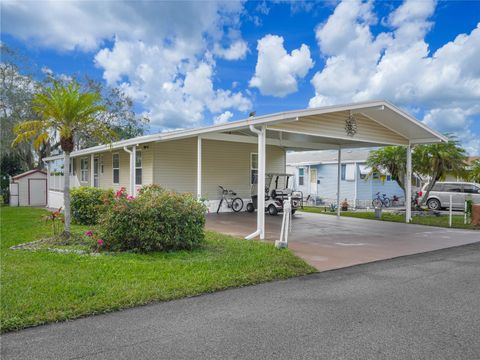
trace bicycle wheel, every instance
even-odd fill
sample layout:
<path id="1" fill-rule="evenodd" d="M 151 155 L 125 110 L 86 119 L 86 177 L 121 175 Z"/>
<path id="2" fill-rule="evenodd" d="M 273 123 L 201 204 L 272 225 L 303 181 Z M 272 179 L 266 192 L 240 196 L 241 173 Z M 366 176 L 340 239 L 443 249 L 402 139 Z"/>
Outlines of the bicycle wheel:
<path id="1" fill-rule="evenodd" d="M 390 199 L 386 198 L 385 198 L 383 202 L 383 203 L 386 208 L 390 207 L 391 203 Z"/>
<path id="2" fill-rule="evenodd" d="M 234 198 L 232 202 L 232 208 L 234 212 L 239 212 L 243 207 L 243 200 L 240 198 Z"/>
<path id="3" fill-rule="evenodd" d="M 373 207 L 376 208 L 381 208 L 382 206 L 383 205 L 381 200 L 379 199 L 374 199 L 372 202 Z"/>

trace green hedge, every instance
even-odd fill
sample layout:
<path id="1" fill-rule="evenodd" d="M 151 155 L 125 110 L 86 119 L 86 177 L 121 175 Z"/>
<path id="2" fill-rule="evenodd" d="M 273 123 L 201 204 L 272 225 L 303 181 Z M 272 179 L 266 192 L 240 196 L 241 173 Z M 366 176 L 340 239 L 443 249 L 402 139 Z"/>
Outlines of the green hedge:
<path id="1" fill-rule="evenodd" d="M 103 207 L 111 203 L 114 196 L 113 190 L 109 189 L 102 189 L 94 187 L 79 187 L 70 190 L 71 198 L 71 210 L 72 218 L 75 223 L 86 225 L 95 225 L 98 221 L 99 215 L 102 211 Z"/>
<path id="2" fill-rule="evenodd" d="M 116 251 L 136 251 L 141 252 L 186 249 L 192 249 L 204 242 L 205 206 L 198 202 L 191 194 L 180 194 L 152 188 L 151 191 L 144 191 L 136 198 L 116 197 L 109 209 L 102 213 L 100 221 L 100 234 L 104 242 L 105 250 Z"/>

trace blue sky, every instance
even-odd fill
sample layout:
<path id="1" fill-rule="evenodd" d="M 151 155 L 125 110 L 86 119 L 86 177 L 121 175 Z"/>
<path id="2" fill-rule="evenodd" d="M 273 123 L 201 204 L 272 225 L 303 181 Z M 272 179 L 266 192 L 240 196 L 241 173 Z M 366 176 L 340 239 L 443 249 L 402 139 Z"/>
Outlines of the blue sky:
<path id="1" fill-rule="evenodd" d="M 203 125 L 245 118 L 252 109 L 258 114 L 382 98 L 388 99 L 439 131 L 457 134 L 470 154 L 480 154 L 480 3 L 473 1 L 434 2 L 429 0 L 396 2 L 379 1 L 363 2 L 351 0 L 342 2 L 190 2 L 116 2 L 2 1 L 2 42 L 27 54 L 40 68 L 46 67 L 58 74 L 88 74 L 113 86 L 120 86 L 136 101 L 136 110 L 147 113 L 151 120 L 150 132 Z"/>

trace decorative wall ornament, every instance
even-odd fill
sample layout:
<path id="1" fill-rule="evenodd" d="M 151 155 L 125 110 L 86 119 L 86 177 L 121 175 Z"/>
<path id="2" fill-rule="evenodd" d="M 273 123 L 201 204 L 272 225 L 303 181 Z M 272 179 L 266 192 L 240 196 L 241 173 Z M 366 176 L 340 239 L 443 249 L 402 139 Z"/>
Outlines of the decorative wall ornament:
<path id="1" fill-rule="evenodd" d="M 353 137 L 357 132 L 357 124 L 356 120 L 352 114 L 350 113 L 349 117 L 346 119 L 345 124 L 345 130 L 347 135 Z"/>

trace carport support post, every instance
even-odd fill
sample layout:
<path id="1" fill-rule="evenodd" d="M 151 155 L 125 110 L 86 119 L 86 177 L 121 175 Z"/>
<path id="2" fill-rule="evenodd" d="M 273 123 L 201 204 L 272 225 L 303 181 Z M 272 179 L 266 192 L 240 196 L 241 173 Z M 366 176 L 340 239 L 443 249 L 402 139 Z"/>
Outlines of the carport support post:
<path id="1" fill-rule="evenodd" d="M 202 139 L 199 135 L 197 138 L 197 199 L 200 200 L 202 196 Z"/>
<path id="2" fill-rule="evenodd" d="M 405 219 L 406 223 L 410 223 L 411 221 L 411 206 L 412 190 L 411 186 L 412 172 L 412 149 L 410 143 L 407 147 L 407 151 L 406 162 L 407 160 L 406 169 L 406 180 L 405 178 L 406 190 L 405 202 L 406 210 L 406 215 Z"/>
<path id="3" fill-rule="evenodd" d="M 245 237 L 245 239 L 250 240 L 257 236 L 262 240 L 265 238 L 265 172 L 266 146 L 265 148 L 266 140 L 266 126 L 262 126 L 260 130 L 259 130 L 252 125 L 249 126 L 250 130 L 255 133 L 258 137 L 258 166 L 257 189 L 257 228 L 255 232 Z"/>
<path id="4" fill-rule="evenodd" d="M 338 159 L 337 178 L 337 217 L 340 217 L 340 208 L 341 210 L 340 203 L 340 189 L 341 169 L 341 148 L 339 145 L 338 152 Z"/>

